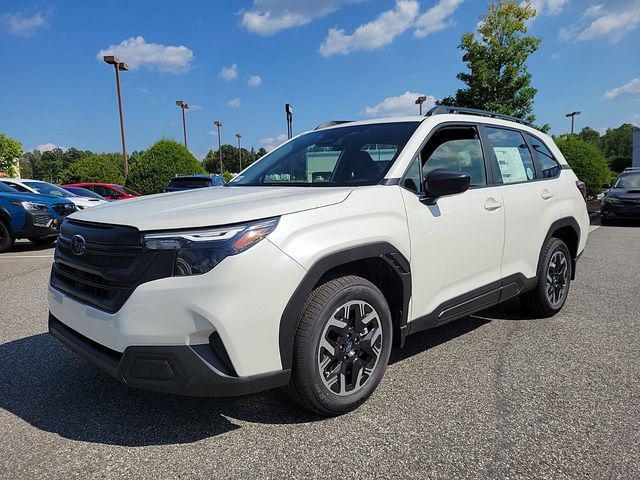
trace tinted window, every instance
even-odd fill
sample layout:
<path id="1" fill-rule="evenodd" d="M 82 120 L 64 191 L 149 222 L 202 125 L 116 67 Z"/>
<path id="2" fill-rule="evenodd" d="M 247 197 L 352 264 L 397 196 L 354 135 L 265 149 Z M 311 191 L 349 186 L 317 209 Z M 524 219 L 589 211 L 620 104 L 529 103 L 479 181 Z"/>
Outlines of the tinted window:
<path id="1" fill-rule="evenodd" d="M 403 186 L 408 189 L 417 193 L 422 192 L 422 171 L 421 167 L 420 158 L 416 157 L 411 163 L 410 167 L 405 175 L 403 182 Z"/>
<path id="2" fill-rule="evenodd" d="M 210 178 L 188 177 L 183 177 L 179 178 L 174 178 L 170 180 L 169 186 L 173 187 L 188 188 L 196 188 L 207 187 L 211 186 L 212 182 Z"/>
<path id="3" fill-rule="evenodd" d="M 65 191 L 66 190 L 79 196 L 99 199 L 103 200 L 103 197 L 96 193 L 86 188 L 78 187 L 65 187 Z"/>
<path id="4" fill-rule="evenodd" d="M 365 185 L 378 183 L 382 178 L 419 124 L 418 122 L 397 122 L 393 123 L 369 124 L 332 128 L 310 132 L 288 142 L 262 158 L 251 166 L 241 175 L 232 180 L 228 185 L 283 185 L 300 186 Z"/>
<path id="5" fill-rule="evenodd" d="M 16 190 L 19 192 L 28 193 L 32 193 L 31 191 L 24 187 L 20 185 L 16 184 L 12 182 L 2 182 L 2 183 L 7 185 Z"/>
<path id="6" fill-rule="evenodd" d="M 542 175 L 542 178 L 556 178 L 560 173 L 561 168 L 550 151 L 542 141 L 526 133 L 527 137 L 533 149 L 535 158 Z"/>
<path id="7" fill-rule="evenodd" d="M 472 127 L 447 127 L 436 132 L 430 139 L 421 154 L 424 165 L 423 172 L 425 176 L 434 169 L 446 169 L 470 175 L 470 186 L 486 186 L 486 177 L 483 153 L 477 130 Z"/>
<path id="8" fill-rule="evenodd" d="M 639 189 L 640 189 L 640 173 L 632 173 L 628 174 L 624 174 L 619 176 L 613 188 Z"/>
<path id="9" fill-rule="evenodd" d="M 24 184 L 32 188 L 41 194 L 59 197 L 64 198 L 71 197 L 75 196 L 75 195 L 58 186 L 54 185 L 44 182 L 24 182 Z"/>
<path id="10" fill-rule="evenodd" d="M 16 190 L 10 186 L 5 184 L 5 182 L 0 182 L 0 192 L 7 193 L 17 193 L 17 190 Z"/>
<path id="11" fill-rule="evenodd" d="M 112 197 L 114 193 L 112 190 L 100 185 L 95 185 L 86 187 L 91 189 L 100 195 L 104 197 Z"/>
<path id="12" fill-rule="evenodd" d="M 521 133 L 511 130 L 490 127 L 486 127 L 486 131 L 490 146 L 495 156 L 497 167 L 496 171 L 499 183 L 508 184 L 530 181 L 536 178 L 534 163 L 530 152 Z"/>

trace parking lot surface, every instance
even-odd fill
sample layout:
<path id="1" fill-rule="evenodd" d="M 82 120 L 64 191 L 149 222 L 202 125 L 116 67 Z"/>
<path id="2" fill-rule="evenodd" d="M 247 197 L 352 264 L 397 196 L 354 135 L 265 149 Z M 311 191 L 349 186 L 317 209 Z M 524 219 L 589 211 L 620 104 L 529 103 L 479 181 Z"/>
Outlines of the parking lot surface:
<path id="1" fill-rule="evenodd" d="M 46 288 L 53 249 L 37 249 L 23 242 L 0 259 L 0 478 L 278 478 L 294 476 L 300 478 L 626 478 L 640 478 L 640 227 L 602 227 L 592 232 L 564 311 L 550 320 L 521 316 L 517 301 L 408 338 L 406 349 L 392 353 L 392 363 L 375 395 L 357 411 L 335 419 L 323 419 L 295 409 L 280 390 L 234 399 L 195 399 L 127 389 L 68 350 L 46 333 Z"/>

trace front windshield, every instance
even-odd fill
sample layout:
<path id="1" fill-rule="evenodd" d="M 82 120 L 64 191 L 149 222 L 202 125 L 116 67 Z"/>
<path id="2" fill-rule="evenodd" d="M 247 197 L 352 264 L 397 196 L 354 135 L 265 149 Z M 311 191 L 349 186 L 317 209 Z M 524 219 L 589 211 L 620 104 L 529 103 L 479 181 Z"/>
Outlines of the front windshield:
<path id="1" fill-rule="evenodd" d="M 622 175 L 618 178 L 613 188 L 639 189 L 640 189 L 640 173 L 634 173 Z"/>
<path id="2" fill-rule="evenodd" d="M 396 122 L 388 123 L 356 125 L 315 131 L 300 136 L 276 149 L 251 166 L 241 175 L 229 182 L 229 186 L 254 186 L 267 185 L 290 186 L 339 186 L 372 185 L 378 183 L 383 177 L 418 126 L 420 122 Z"/>
<path id="3" fill-rule="evenodd" d="M 35 189 L 39 194 L 49 195 L 64 198 L 73 197 L 77 196 L 70 192 L 69 192 L 58 186 L 43 182 L 24 182 L 24 184 L 31 188 Z"/>
<path id="4" fill-rule="evenodd" d="M 0 182 L 0 192 L 7 193 L 19 193 L 15 189 L 9 186 L 2 182 Z"/>
<path id="5" fill-rule="evenodd" d="M 114 185 L 116 188 L 124 192 L 129 195 L 134 196 L 140 196 L 142 195 L 138 192 L 134 190 L 127 187 L 122 186 L 118 185 Z"/>

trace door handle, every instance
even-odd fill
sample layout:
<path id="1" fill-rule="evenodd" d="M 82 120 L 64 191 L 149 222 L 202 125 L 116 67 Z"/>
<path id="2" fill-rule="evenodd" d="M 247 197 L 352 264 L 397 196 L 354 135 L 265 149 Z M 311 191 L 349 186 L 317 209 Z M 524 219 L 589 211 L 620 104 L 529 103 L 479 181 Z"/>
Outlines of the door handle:
<path id="1" fill-rule="evenodd" d="M 547 200 L 553 197 L 553 193 L 546 189 L 544 189 L 541 194 L 541 197 L 545 200 Z"/>
<path id="2" fill-rule="evenodd" d="M 495 199 L 487 199 L 484 204 L 484 208 L 489 211 L 494 211 L 502 207 L 502 202 L 494 200 Z"/>

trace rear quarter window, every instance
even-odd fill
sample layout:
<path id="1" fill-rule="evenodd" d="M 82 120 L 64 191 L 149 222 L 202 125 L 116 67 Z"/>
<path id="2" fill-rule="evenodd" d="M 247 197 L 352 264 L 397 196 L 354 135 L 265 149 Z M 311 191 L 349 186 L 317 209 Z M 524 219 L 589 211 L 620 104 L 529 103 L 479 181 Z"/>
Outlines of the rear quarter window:
<path id="1" fill-rule="evenodd" d="M 529 134 L 525 133 L 526 136 L 533 149 L 534 158 L 541 173 L 541 178 L 545 179 L 558 177 L 560 173 L 561 167 L 551 152 L 543 142 Z"/>

